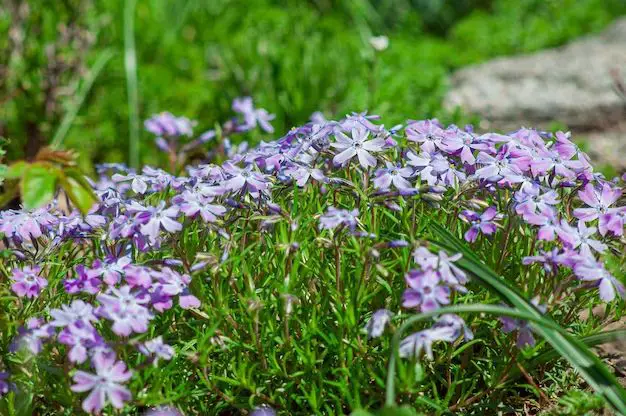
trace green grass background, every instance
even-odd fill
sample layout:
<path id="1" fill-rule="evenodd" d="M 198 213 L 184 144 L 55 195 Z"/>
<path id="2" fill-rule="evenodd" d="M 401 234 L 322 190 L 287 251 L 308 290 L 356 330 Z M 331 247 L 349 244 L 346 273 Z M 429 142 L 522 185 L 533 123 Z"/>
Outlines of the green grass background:
<path id="1" fill-rule="evenodd" d="M 341 116 L 347 112 L 367 110 L 384 115 L 385 124 L 391 125 L 412 118 L 438 117 L 447 122 L 475 121 L 459 113 L 448 114 L 440 107 L 451 71 L 498 56 L 529 52 L 562 44 L 585 33 L 597 32 L 626 11 L 626 2 L 619 0 L 334 0 L 188 0 L 139 0 L 135 14 L 135 29 L 140 120 L 164 110 L 198 119 L 198 132 L 230 117 L 230 103 L 235 96 L 252 95 L 258 105 L 276 114 L 276 133 L 307 121 L 311 113 L 320 109 L 328 116 Z M 20 158 L 32 125 L 39 127 L 45 140 L 50 140 L 76 94 L 59 97 L 55 112 L 46 112 L 44 100 L 46 48 L 59 38 L 59 25 L 75 25 L 88 31 L 95 41 L 86 54 L 85 67 L 91 66 L 105 49 L 116 53 L 96 80 L 69 131 L 64 145 L 81 150 L 84 168 L 97 161 L 128 161 L 129 136 L 126 82 L 124 70 L 124 1 L 67 0 L 56 2 L 29 0 L 29 15 L 21 25 L 25 44 L 21 54 L 12 53 L 10 31 L 17 18 L 9 6 L 0 10 L 0 68 L 3 78 L 0 82 L 0 134 L 10 140 L 8 159 Z M 140 132 L 140 160 L 153 164 L 157 159 L 146 132 Z M 391 41 L 388 49 L 377 54 L 367 41 L 373 35 L 387 35 Z M 69 44 L 60 53 L 70 61 L 78 52 Z M 69 84 L 84 75 L 61 74 L 59 78 Z"/>

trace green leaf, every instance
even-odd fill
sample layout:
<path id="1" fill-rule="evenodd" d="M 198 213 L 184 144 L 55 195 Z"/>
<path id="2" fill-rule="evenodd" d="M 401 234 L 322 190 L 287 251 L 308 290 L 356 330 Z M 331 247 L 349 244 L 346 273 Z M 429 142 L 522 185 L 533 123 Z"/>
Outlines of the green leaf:
<path id="1" fill-rule="evenodd" d="M 32 164 L 24 171 L 22 179 L 20 183 L 23 206 L 27 209 L 34 209 L 42 206 L 53 199 L 56 190 L 56 186 L 58 178 L 55 172 L 50 168 L 36 164 Z"/>
<path id="2" fill-rule="evenodd" d="M 619 341 L 624 342 L 626 339 L 626 329 L 616 330 L 608 331 L 580 338 L 579 339 L 582 343 L 589 347 L 600 345 L 611 342 Z M 529 362 L 525 367 L 527 368 L 533 368 L 559 358 L 559 353 L 553 349 L 541 354 Z M 517 372 L 513 371 L 513 374 L 508 378 L 511 380 L 515 379 Z"/>
<path id="3" fill-rule="evenodd" d="M 6 172 L 4 177 L 8 179 L 17 179 L 22 177 L 29 166 L 29 164 L 23 161 L 18 161 L 9 166 Z"/>
<path id="4" fill-rule="evenodd" d="M 531 315 L 542 320 L 543 325 L 531 324 L 534 330 L 539 334 L 564 358 L 572 365 L 596 392 L 600 394 L 611 407 L 618 412 L 626 415 L 626 392 L 606 366 L 584 343 L 570 334 L 551 329 L 544 324 L 556 325 L 550 317 L 542 315 L 540 311 L 494 271 L 482 262 L 465 243 L 439 224 L 432 222 L 428 226 L 439 239 L 432 241 L 436 245 L 451 252 L 458 252 L 463 254 L 463 258 L 458 261 L 457 265 L 475 276 L 478 281 L 520 311 Z"/>
<path id="5" fill-rule="evenodd" d="M 61 182 L 62 187 L 72 203 L 83 215 L 87 214 L 89 211 L 97 201 L 97 197 L 88 183 L 82 176 L 78 175 L 78 177 L 71 175 L 73 176 L 64 177 Z"/>
<path id="6" fill-rule="evenodd" d="M 361 409 L 357 409 L 350 414 L 350 416 L 375 416 L 374 414 L 365 410 Z"/>

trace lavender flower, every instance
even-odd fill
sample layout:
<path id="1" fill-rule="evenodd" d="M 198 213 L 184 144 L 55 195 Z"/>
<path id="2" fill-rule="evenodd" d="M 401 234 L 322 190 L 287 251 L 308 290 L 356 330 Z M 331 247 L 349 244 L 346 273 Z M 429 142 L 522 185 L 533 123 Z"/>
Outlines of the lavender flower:
<path id="1" fill-rule="evenodd" d="M 270 123 L 275 117 L 275 115 L 271 114 L 265 109 L 259 109 L 255 108 L 251 97 L 244 97 L 242 98 L 237 98 L 233 101 L 232 110 L 243 115 L 245 123 L 242 127 L 246 130 L 252 129 L 258 125 L 265 131 L 272 134 L 275 131 Z"/>
<path id="2" fill-rule="evenodd" d="M 67 293 L 71 294 L 82 293 L 95 294 L 100 291 L 101 281 L 94 277 L 90 277 L 87 270 L 84 265 L 78 265 L 76 268 L 76 278 L 72 279 L 66 279 L 64 282 L 64 287 Z"/>
<path id="3" fill-rule="evenodd" d="M 559 202 L 556 192 L 551 190 L 541 193 L 541 188 L 536 185 L 524 187 L 515 193 L 514 197 L 517 204 L 515 208 L 517 213 L 525 218 L 550 209 Z"/>
<path id="4" fill-rule="evenodd" d="M 81 300 L 75 300 L 69 305 L 62 305 L 60 309 L 51 309 L 49 313 L 53 319 L 50 321 L 50 325 L 57 327 L 65 327 L 78 321 L 82 321 L 88 323 L 97 321 L 93 307 Z"/>
<path id="5" fill-rule="evenodd" d="M 370 154 L 370 152 L 378 152 L 382 151 L 385 144 L 383 139 L 378 139 L 368 140 L 370 132 L 366 129 L 362 127 L 354 127 L 351 132 L 351 138 L 340 132 L 335 133 L 336 141 L 330 144 L 331 146 L 342 151 L 333 158 L 333 163 L 337 165 L 343 165 L 356 155 L 361 166 L 365 169 L 376 166 L 377 162 L 375 157 Z"/>
<path id="6" fill-rule="evenodd" d="M 271 408 L 271 407 L 265 405 L 261 405 L 263 406 L 256 407 L 249 416 L 276 416 L 276 411 Z"/>
<path id="7" fill-rule="evenodd" d="M 476 174 L 479 179 L 483 179 L 490 182 L 499 182 L 503 180 L 512 183 L 522 182 L 523 178 L 523 174 L 518 166 L 511 162 L 507 147 L 502 147 L 495 157 L 483 152 L 479 152 L 477 159 L 478 164 L 484 165 L 476 171 Z"/>
<path id="8" fill-rule="evenodd" d="M 535 346 L 535 339 L 532 333 L 532 331 L 527 321 L 517 319 L 505 316 L 499 318 L 502 324 L 502 329 L 506 334 L 517 330 L 517 339 L 516 344 L 519 349 L 523 348 L 526 346 Z M 538 298 L 536 298 L 531 301 L 541 313 L 546 313 L 547 307 L 539 304 Z"/>
<path id="9" fill-rule="evenodd" d="M 626 297 L 626 290 L 623 284 L 619 281 L 607 271 L 603 263 L 597 261 L 591 257 L 587 256 L 582 261 L 575 265 L 574 270 L 577 277 L 584 281 L 588 281 L 596 283 L 599 290 L 600 297 L 603 301 L 608 302 L 612 301 L 618 293 L 621 298 Z"/>
<path id="10" fill-rule="evenodd" d="M 145 342 L 138 347 L 141 353 L 147 356 L 153 358 L 153 364 L 156 368 L 159 359 L 163 359 L 168 361 L 171 360 L 175 353 L 173 348 L 163 342 L 162 336 L 159 336 L 151 340 Z"/>
<path id="11" fill-rule="evenodd" d="M 419 357 L 423 351 L 429 359 L 433 360 L 433 354 L 432 347 L 433 343 L 438 341 L 453 342 L 463 335 L 469 340 L 473 337 L 470 330 L 466 327 L 464 322 L 460 317 L 453 315 L 444 315 L 430 328 L 415 333 L 405 338 L 400 342 L 399 353 L 400 357 L 405 358 L 413 356 L 414 357 Z"/>
<path id="12" fill-rule="evenodd" d="M 44 278 L 40 276 L 41 268 L 38 266 L 26 266 L 21 269 L 14 269 L 11 278 L 14 282 L 11 287 L 18 297 L 22 297 L 33 298 L 38 297 L 42 290 L 47 287 L 48 281 Z"/>
<path id="13" fill-rule="evenodd" d="M 556 231 L 559 238 L 567 248 L 574 249 L 578 249 L 581 255 L 585 257 L 593 257 L 592 251 L 603 252 L 608 248 L 605 244 L 592 238 L 597 233 L 597 227 L 587 227 L 584 221 L 578 221 L 578 225 L 576 229 L 563 220 L 560 224 Z"/>
<path id="14" fill-rule="evenodd" d="M 497 228 L 496 223 L 493 221 L 499 218 L 495 207 L 488 207 L 481 215 L 471 210 L 466 210 L 461 213 L 459 217 L 470 223 L 471 226 L 464 236 L 465 240 L 469 242 L 475 242 L 479 233 L 486 235 L 490 235 L 496 232 Z"/>
<path id="15" fill-rule="evenodd" d="M 437 272 L 431 269 L 427 269 L 422 271 L 411 270 L 406 274 L 405 279 L 409 287 L 404 293 L 402 306 L 408 308 L 416 308 L 422 312 L 429 312 L 437 309 L 442 305 L 447 305 L 450 301 L 450 288 L 442 284 L 440 276 Z"/>
<path id="16" fill-rule="evenodd" d="M 226 213 L 226 209 L 224 206 L 216 204 L 212 204 L 213 198 L 209 197 L 205 197 L 199 194 L 186 191 L 174 198 L 173 202 L 176 203 L 185 216 L 194 218 L 200 216 L 204 222 L 216 222 L 218 216 L 222 216 Z"/>
<path id="17" fill-rule="evenodd" d="M 392 317 L 392 313 L 386 309 L 380 309 L 373 313 L 371 317 L 368 321 L 365 328 L 367 332 L 369 338 L 375 338 L 380 337 L 383 333 L 386 327 L 390 322 Z"/>
<path id="18" fill-rule="evenodd" d="M 92 413 L 99 413 L 109 402 L 116 408 L 120 409 L 124 406 L 124 402 L 130 400 L 132 396 L 129 390 L 121 385 L 127 382 L 132 376 L 132 372 L 127 370 L 125 362 L 117 361 L 114 355 L 101 354 L 94 357 L 93 363 L 96 374 L 87 373 L 79 370 L 72 376 L 75 384 L 71 386 L 71 390 L 75 392 L 81 392 L 92 391 L 82 403 L 82 408 L 85 412 Z"/>
<path id="19" fill-rule="evenodd" d="M 185 117 L 176 117 L 167 111 L 153 116 L 144 123 L 146 130 L 160 137 L 167 137 L 190 136 L 193 134 L 193 127 L 195 123 Z"/>
<path id="20" fill-rule="evenodd" d="M 179 207 L 173 206 L 165 209 L 165 202 L 161 201 L 157 207 L 147 207 L 137 214 L 136 218 L 141 223 L 140 230 L 142 234 L 150 238 L 152 242 L 156 241 L 162 228 L 171 233 L 179 231 L 182 229 L 182 224 L 176 221 L 179 214 Z"/>
<path id="21" fill-rule="evenodd" d="M 88 351 L 92 348 L 105 343 L 95 329 L 87 322 L 79 320 L 65 327 L 60 333 L 58 337 L 59 342 L 70 347 L 68 354 L 69 361 L 80 364 L 85 362 L 88 357 Z"/>
<path id="22" fill-rule="evenodd" d="M 376 176 L 373 181 L 375 188 L 384 191 L 388 190 L 391 185 L 400 190 L 408 189 L 411 188 L 411 183 L 406 179 L 413 176 L 413 170 L 406 167 L 402 168 L 386 161 L 386 168 L 376 170 Z"/>
<path id="23" fill-rule="evenodd" d="M 437 119 L 426 120 L 409 123 L 406 129 L 407 140 L 415 142 L 420 144 L 420 150 L 424 152 L 431 153 L 438 149 L 442 148 L 443 146 L 442 142 L 445 136 L 445 133 Z"/>
<path id="24" fill-rule="evenodd" d="M 6 394 L 10 391 L 9 377 L 9 373 L 7 372 L 0 372 L 0 397 L 1 397 Z"/>
<path id="25" fill-rule="evenodd" d="M 223 185 L 225 189 L 235 192 L 242 190 L 247 190 L 253 197 L 258 197 L 260 192 L 266 191 L 269 187 L 269 180 L 262 174 L 253 170 L 252 164 L 243 169 L 238 167 L 231 163 L 227 162 L 223 167 L 225 173 L 229 175 L 229 178 L 225 181 Z"/>
<path id="26" fill-rule="evenodd" d="M 128 269 L 131 263 L 131 258 L 124 256 L 123 257 L 117 258 L 108 257 L 104 260 L 96 259 L 92 265 L 91 269 L 87 270 L 87 275 L 91 278 L 100 278 L 109 285 L 114 285 L 120 282 L 125 273 Z"/>
<path id="27" fill-rule="evenodd" d="M 155 287 L 156 303 L 153 301 L 155 308 L 163 310 L 171 307 L 171 302 L 170 298 L 174 296 L 179 296 L 179 303 L 182 309 L 198 308 L 201 305 L 200 300 L 189 292 L 188 286 L 191 282 L 191 277 L 187 274 L 182 275 L 169 268 L 165 267 L 158 272 L 153 273 L 158 283 Z"/>
<path id="28" fill-rule="evenodd" d="M 333 230 L 341 225 L 347 227 L 351 230 L 354 230 L 358 222 L 359 211 L 355 209 L 350 211 L 343 209 L 338 209 L 332 206 L 328 208 L 326 213 L 320 217 L 319 224 L 320 229 L 324 229 Z"/>
<path id="29" fill-rule="evenodd" d="M 112 331 L 118 335 L 123 336 L 127 336 L 134 332 L 140 333 L 148 331 L 148 323 L 152 316 L 146 306 L 150 300 L 149 296 L 137 292 L 133 292 L 130 286 L 123 286 L 119 288 L 110 287 L 107 293 L 98 295 L 97 299 L 101 305 L 98 309 L 98 314 L 113 322 Z"/>
<path id="30" fill-rule="evenodd" d="M 592 185 L 588 183 L 583 190 L 578 192 L 580 199 L 590 208 L 579 208 L 574 210 L 574 215 L 582 221 L 587 222 L 592 221 L 599 218 L 599 232 L 604 236 L 609 230 L 616 235 L 621 234 L 623 227 L 615 226 L 614 216 L 618 215 L 619 208 L 608 208 L 618 200 L 622 193 L 620 189 L 614 189 L 608 183 L 604 183 L 599 193 Z"/>

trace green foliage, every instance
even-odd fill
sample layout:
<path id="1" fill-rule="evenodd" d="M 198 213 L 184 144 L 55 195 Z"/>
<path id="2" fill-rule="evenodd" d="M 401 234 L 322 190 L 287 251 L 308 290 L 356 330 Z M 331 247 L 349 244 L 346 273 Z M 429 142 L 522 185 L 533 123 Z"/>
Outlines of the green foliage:
<path id="1" fill-rule="evenodd" d="M 87 180 L 84 175 L 75 165 L 75 155 L 70 152 L 56 152 L 45 147 L 37 156 L 35 161 L 31 163 L 23 161 L 19 161 L 12 164 L 5 171 L 3 177 L 9 180 L 6 185 L 4 191 L 0 196 L 0 208 L 19 196 L 25 209 L 29 210 L 39 208 L 52 201 L 58 190 L 62 189 L 69 200 L 79 211 L 85 214 L 90 210 L 97 200 L 92 186 Z"/>
<path id="2" fill-rule="evenodd" d="M 581 415 L 590 416 L 594 414 L 599 414 L 596 412 L 602 411 L 603 405 L 602 399 L 596 395 L 591 393 L 579 390 L 572 390 L 559 399 L 557 406 L 553 409 L 541 413 L 542 416 L 563 416 L 568 415 L 577 416 Z"/>
<path id="3" fill-rule="evenodd" d="M 97 60 L 103 50 L 113 49 L 118 52 L 94 85 L 69 128 L 66 145 L 82 150 L 84 167 L 96 161 L 125 161 L 129 142 L 129 109 L 139 121 L 162 110 L 198 118 L 200 131 L 228 118 L 231 99 L 245 94 L 253 96 L 258 105 L 278 114 L 274 125 L 279 132 L 306 121 L 312 112 L 322 109 L 329 117 L 360 109 L 389 115 L 389 123 L 401 122 L 408 113 L 422 118 L 437 116 L 446 121 L 468 122 L 472 119 L 442 112 L 441 103 L 450 70 L 501 55 L 527 52 L 561 44 L 584 33 L 599 31 L 616 16 L 626 13 L 626 3 L 619 0 L 524 0 L 520 1 L 492 0 L 450 2 L 418 0 L 383 1 L 379 0 L 337 1 L 241 0 L 191 1 L 159 0 L 138 3 L 135 17 L 138 105 L 125 106 L 128 96 L 124 60 L 123 0 L 53 2 L 53 7 L 42 0 L 29 0 L 30 12 L 17 20 L 12 8 L 0 13 L 0 32 L 7 33 L 12 26 L 24 29 L 24 48 L 0 58 L 8 70 L 8 80 L 0 90 L 9 103 L 0 110 L 2 135 L 13 139 L 10 151 L 11 160 L 22 157 L 29 146 L 48 143 L 63 118 L 76 102 L 72 94 L 87 68 Z M 58 32 L 59 23 L 67 24 L 94 42 L 72 49 Z M 51 74 L 45 45 L 56 45 L 55 61 L 67 68 L 55 78 Z M 370 36 L 382 34 L 390 37 L 389 49 L 377 53 L 369 43 Z M 144 163 L 153 163 L 157 160 L 147 143 L 139 143 L 138 150 Z M 12 51 L 9 36 L 2 36 L 2 50 Z M 52 91 L 45 88 L 49 79 L 57 80 Z"/>

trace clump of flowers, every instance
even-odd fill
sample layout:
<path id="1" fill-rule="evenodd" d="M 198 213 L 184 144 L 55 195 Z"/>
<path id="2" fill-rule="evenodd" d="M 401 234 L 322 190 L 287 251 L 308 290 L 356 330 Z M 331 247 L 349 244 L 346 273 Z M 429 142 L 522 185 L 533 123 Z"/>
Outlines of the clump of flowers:
<path id="1" fill-rule="evenodd" d="M 429 221 L 444 224 L 530 299 L 568 326 L 583 302 L 615 302 L 626 294 L 619 266 L 626 211 L 623 201 L 624 179 L 608 180 L 598 173 L 565 133 L 550 134 L 526 128 L 507 134 L 478 134 L 468 127 L 445 126 L 437 120 L 410 121 L 387 130 L 375 116 L 355 112 L 336 122 L 320 116 L 275 140 L 262 141 L 256 148 L 230 139 L 257 127 L 271 134 L 273 114 L 256 107 L 249 97 L 235 100 L 232 107 L 237 116 L 193 139 L 196 121 L 166 113 L 157 114 L 144 124 L 168 159 L 170 171 L 146 166 L 139 172 L 117 164 L 100 166 L 93 187 L 100 200 L 85 217 L 55 202 L 37 210 L 8 210 L 0 212 L 0 230 L 7 255 L 0 268 L 0 306 L 11 311 L 3 338 L 11 339 L 11 345 L 0 344 L 0 396 L 21 388 L 17 355 L 25 352 L 60 368 L 72 391 L 81 397 L 83 411 L 100 415 L 109 406 L 120 409 L 135 402 L 146 408 L 161 404 L 147 400 L 156 368 L 181 369 L 176 380 L 207 388 L 193 398 L 212 396 L 212 405 L 226 407 L 236 402 L 217 385 L 244 386 L 252 407 L 261 401 L 253 414 L 274 414 L 275 400 L 291 400 L 280 390 L 295 384 L 283 375 L 309 371 L 322 361 L 350 371 L 350 365 L 371 368 L 368 350 L 389 352 L 385 331 L 412 314 L 430 312 L 474 298 L 499 302 L 472 281 L 472 271 L 462 268 L 462 254 L 440 250 L 430 243 Z M 435 359 L 440 343 L 452 349 L 475 337 L 492 337 L 481 317 L 466 321 L 455 314 L 444 314 L 400 341 L 400 357 Z M 517 319 L 502 318 L 500 341 L 521 348 L 536 344 L 530 325 Z M 260 364 L 253 372 L 231 370 L 241 357 Z M 316 413 L 316 386 L 310 392 L 309 413 Z M 200 163 L 186 166 L 191 151 L 201 154 Z M 319 345 L 338 353 L 317 355 Z M 284 364 L 266 378 L 264 369 Z M 151 411 L 177 415 L 175 409 Z M 368 339 L 361 339 L 363 325 Z"/>

